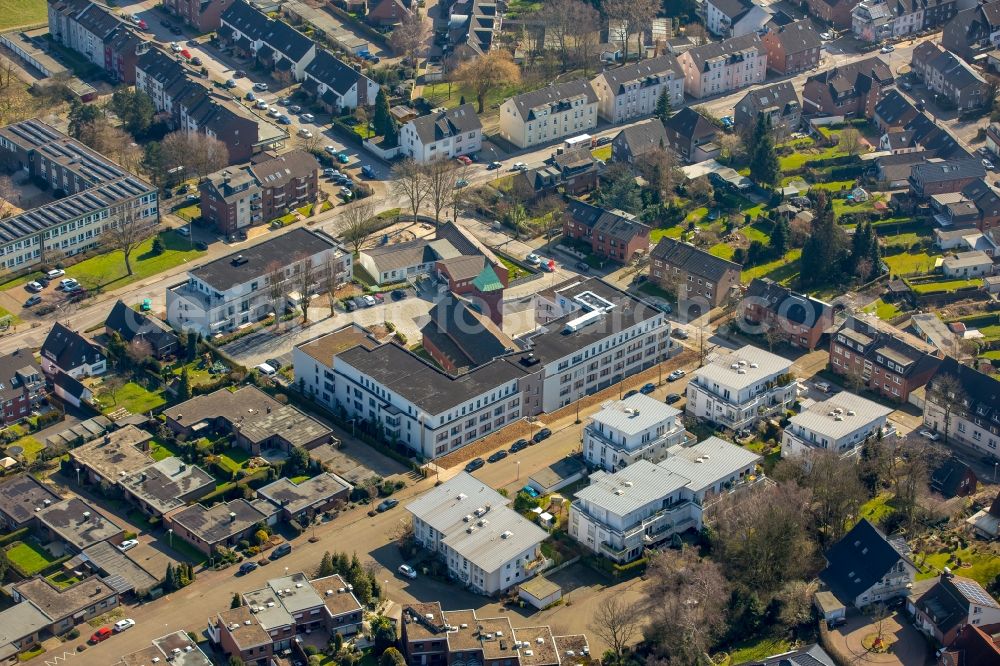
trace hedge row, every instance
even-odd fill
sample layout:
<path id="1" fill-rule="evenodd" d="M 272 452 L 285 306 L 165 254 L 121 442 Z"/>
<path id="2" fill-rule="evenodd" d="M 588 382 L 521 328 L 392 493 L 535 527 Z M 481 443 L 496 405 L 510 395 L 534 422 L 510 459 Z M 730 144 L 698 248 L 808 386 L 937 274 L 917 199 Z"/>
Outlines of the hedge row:
<path id="1" fill-rule="evenodd" d="M 16 541 L 20 541 L 29 531 L 29 527 L 23 527 L 0 537 L 0 548 Z"/>

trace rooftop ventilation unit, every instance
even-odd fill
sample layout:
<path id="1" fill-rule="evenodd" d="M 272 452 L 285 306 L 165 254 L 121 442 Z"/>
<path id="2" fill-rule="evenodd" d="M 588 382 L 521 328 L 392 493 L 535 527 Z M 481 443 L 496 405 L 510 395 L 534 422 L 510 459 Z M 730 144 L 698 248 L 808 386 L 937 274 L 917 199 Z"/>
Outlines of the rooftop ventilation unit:
<path id="1" fill-rule="evenodd" d="M 628 480 L 624 482 L 624 486 L 629 487 L 633 487 L 633 482 L 630 480 Z"/>
<path id="2" fill-rule="evenodd" d="M 464 629 L 468 628 L 468 624 L 466 623 L 461 623 L 460 626 L 460 628 Z"/>
<path id="3" fill-rule="evenodd" d="M 746 375 L 747 373 L 747 371 L 743 368 L 741 368 L 737 370 L 737 373 L 741 375 Z"/>
<path id="4" fill-rule="evenodd" d="M 598 311 L 607 312 L 611 310 L 615 307 L 614 303 L 598 295 L 591 291 L 583 291 L 572 299 L 583 308 L 589 311 Z"/>
<path id="5" fill-rule="evenodd" d="M 462 500 L 463 500 L 467 498 L 467 495 L 464 493 L 460 493 L 457 495 L 457 499 Z"/>
<path id="6" fill-rule="evenodd" d="M 502 540 L 503 539 L 507 539 L 513 536 L 513 532 L 509 531 L 504 531 L 501 535 Z"/>
<path id="7" fill-rule="evenodd" d="M 604 314 L 604 310 L 592 310 L 581 316 L 567 322 L 564 328 L 564 333 L 574 333 L 602 319 Z"/>
<path id="8" fill-rule="evenodd" d="M 750 363 L 750 367 L 755 369 L 758 368 L 759 368 L 759 364 L 757 363 Z"/>

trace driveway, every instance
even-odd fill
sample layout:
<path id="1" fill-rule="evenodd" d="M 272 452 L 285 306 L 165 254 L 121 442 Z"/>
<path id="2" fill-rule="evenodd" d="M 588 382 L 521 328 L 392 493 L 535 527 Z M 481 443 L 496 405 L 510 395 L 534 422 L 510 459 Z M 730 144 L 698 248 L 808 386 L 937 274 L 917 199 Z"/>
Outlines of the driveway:
<path id="1" fill-rule="evenodd" d="M 868 652 L 862 646 L 862 640 L 867 636 L 876 632 L 877 628 L 870 617 L 859 613 L 849 617 L 847 623 L 841 627 L 830 632 L 831 639 L 844 655 L 852 658 L 852 663 L 878 664 L 908 666 L 923 666 L 932 662 L 932 655 L 923 636 L 909 621 L 905 614 L 897 611 L 883 622 L 883 633 L 892 645 L 890 653 L 880 654 Z"/>

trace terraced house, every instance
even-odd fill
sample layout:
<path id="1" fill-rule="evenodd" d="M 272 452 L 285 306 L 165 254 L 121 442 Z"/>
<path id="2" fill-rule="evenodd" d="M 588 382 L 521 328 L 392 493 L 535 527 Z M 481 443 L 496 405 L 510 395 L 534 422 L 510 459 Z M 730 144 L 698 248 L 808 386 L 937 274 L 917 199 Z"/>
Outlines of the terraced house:
<path id="1" fill-rule="evenodd" d="M 695 47 L 682 53 L 677 59 L 684 73 L 685 81 L 684 85 L 685 93 L 696 99 L 729 92 L 763 82 L 766 76 L 767 62 L 767 53 L 759 36 L 755 32 L 749 34 Z"/>
<path id="2" fill-rule="evenodd" d="M 316 44 L 311 40 L 280 20 L 273 19 L 242 0 L 238 0 L 221 14 L 218 35 L 223 44 L 232 46 L 237 53 L 245 57 L 253 57 L 264 67 L 272 70 L 276 77 L 288 81 L 303 81 L 305 70 L 315 57 L 317 52 Z"/>
<path id="3" fill-rule="evenodd" d="M 49 32 L 51 38 L 60 44 L 75 51 L 120 82 L 131 84 L 135 79 L 135 65 L 140 45 L 145 44 L 127 24 L 106 7 L 86 0 L 49 0 L 47 5 Z"/>
<path id="4" fill-rule="evenodd" d="M 520 148 L 526 148 L 534 145 L 584 133 L 596 127 L 598 118 L 598 97 L 588 80 L 580 79 L 565 83 L 553 85 L 513 97 L 504 102 L 500 108 L 500 133 L 503 138 Z"/>
<path id="5" fill-rule="evenodd" d="M 159 213 L 156 189 L 137 176 L 79 142 L 70 138 L 38 119 L 31 119 L 0 128 L 0 165 L 17 179 L 32 177 L 45 182 L 57 199 L 0 221 L 0 268 L 19 270 L 40 266 L 51 258 L 78 254 L 98 247 L 104 233 L 121 223 L 151 225 L 158 221 Z"/>
<path id="6" fill-rule="evenodd" d="M 684 74 L 674 55 L 667 54 L 621 67 L 607 69 L 590 82 L 598 97 L 598 112 L 600 117 L 613 123 L 623 122 L 645 115 L 652 114 L 661 95 L 666 92 L 673 107 L 683 105 L 684 89 Z"/>

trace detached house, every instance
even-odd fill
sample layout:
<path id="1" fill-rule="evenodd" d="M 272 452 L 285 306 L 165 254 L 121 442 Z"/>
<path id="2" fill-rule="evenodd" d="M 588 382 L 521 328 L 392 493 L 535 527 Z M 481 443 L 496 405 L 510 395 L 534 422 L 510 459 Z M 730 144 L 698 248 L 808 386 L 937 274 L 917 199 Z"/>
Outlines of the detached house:
<path id="1" fill-rule="evenodd" d="M 794 346 L 815 350 L 824 332 L 833 324 L 833 310 L 829 304 L 806 294 L 800 294 L 767 278 L 754 278 L 749 285 L 742 303 L 742 316 L 747 325 L 772 337 L 783 340 Z"/>
<path id="2" fill-rule="evenodd" d="M 916 569 L 910 558 L 909 550 L 903 538 L 890 540 L 864 517 L 824 555 L 828 566 L 819 574 L 821 580 L 842 604 L 861 608 L 875 603 L 886 602 L 907 594 L 915 579 Z"/>
<path id="3" fill-rule="evenodd" d="M 598 112 L 601 118 L 617 124 L 642 116 L 652 114 L 661 95 L 666 92 L 672 106 L 677 107 L 683 104 L 684 94 L 684 74 L 675 56 L 670 53 L 620 67 L 607 69 L 596 77 L 591 84 L 598 97 Z"/>
<path id="4" fill-rule="evenodd" d="M 473 105 L 468 103 L 458 107 L 412 119 L 400 128 L 399 139 L 402 153 L 409 156 L 418 163 L 426 163 L 438 158 L 447 159 L 480 151 L 482 144 L 482 125 Z"/>
<path id="5" fill-rule="evenodd" d="M 648 252 L 650 228 L 629 215 L 620 211 L 608 211 L 588 203 L 571 198 L 567 204 L 563 232 L 568 237 L 583 241 L 589 244 L 594 254 L 624 264 L 631 262 L 636 256 Z"/>
<path id="6" fill-rule="evenodd" d="M 960 110 L 969 110 L 991 105 L 993 101 L 990 97 L 991 86 L 980 74 L 962 59 L 929 40 L 915 46 L 912 56 L 912 69 L 922 79 L 929 90 L 945 97 Z"/>
<path id="7" fill-rule="evenodd" d="M 519 148 L 527 148 L 534 145 L 584 133 L 597 126 L 597 115 L 598 97 L 588 80 L 580 79 L 569 82 L 553 85 L 534 91 L 515 96 L 505 101 L 500 108 L 500 135 Z"/>
<path id="8" fill-rule="evenodd" d="M 684 87 L 687 94 L 696 99 L 725 93 L 763 82 L 766 76 L 767 62 L 767 54 L 759 35 L 752 33 L 718 42 L 705 44 L 686 51 L 678 56 L 678 61 L 684 73 L 685 81 Z"/>
<path id="9" fill-rule="evenodd" d="M 643 122 L 632 125 L 621 130 L 614 138 L 612 142 L 612 161 L 630 164 L 635 164 L 637 160 L 654 151 L 666 149 L 669 145 L 669 140 L 664 126 L 660 118 L 653 118 Z"/>
<path id="10" fill-rule="evenodd" d="M 802 114 L 802 106 L 794 84 L 790 80 L 756 89 L 748 93 L 734 106 L 734 125 L 739 132 L 752 131 L 759 117 L 763 115 L 767 122 L 772 136 L 779 140 L 798 130 L 801 126 Z"/>
<path id="11" fill-rule="evenodd" d="M 179 341 L 177 336 L 170 327 L 152 314 L 139 312 L 125 304 L 123 300 L 118 300 L 105 321 L 105 332 L 109 335 L 116 332 L 127 345 L 137 340 L 148 344 L 153 357 L 160 359 L 167 357 L 175 353 L 179 346 Z"/>
<path id="12" fill-rule="evenodd" d="M 704 5 L 706 27 L 713 36 L 725 38 L 741 36 L 761 31 L 772 17 L 771 13 L 751 0 L 705 0 Z"/>
<path id="13" fill-rule="evenodd" d="M 668 146 L 682 159 L 688 162 L 697 163 L 716 157 L 721 150 L 720 146 L 715 142 L 721 131 L 718 127 L 691 107 L 685 107 L 670 117 L 664 125 Z"/>
<path id="14" fill-rule="evenodd" d="M 852 11 L 860 0 L 805 0 L 805 4 L 808 8 L 810 13 L 836 28 L 840 30 L 849 29 L 852 23 Z"/>
<path id="15" fill-rule="evenodd" d="M 876 104 L 881 97 L 884 90 L 894 84 L 894 77 L 888 65 L 878 57 L 873 57 L 864 60 L 834 68 L 808 78 L 803 86 L 803 112 L 816 114 L 852 116 L 872 118 Z"/>
<path id="16" fill-rule="evenodd" d="M 46 338 L 40 350 L 42 368 L 47 375 L 53 376 L 61 372 L 73 377 L 95 376 L 103 374 L 107 369 L 107 359 L 100 347 L 86 339 L 80 334 L 66 327 L 61 322 L 56 322 Z"/>
<path id="17" fill-rule="evenodd" d="M 761 38 L 767 54 L 767 68 L 779 74 L 787 74 L 809 70 L 819 65 L 822 41 L 810 20 L 805 19 L 769 30 Z"/>
<path id="18" fill-rule="evenodd" d="M 675 295 L 680 300 L 703 300 L 709 309 L 720 306 L 728 297 L 733 288 L 740 283 L 741 265 L 712 255 L 708 252 L 687 243 L 664 237 L 650 253 L 650 280 Z"/>
<path id="19" fill-rule="evenodd" d="M 975 580 L 947 573 L 940 576 L 931 588 L 915 598 L 911 597 L 907 600 L 907 610 L 914 616 L 914 625 L 941 645 L 951 645 L 964 626 L 969 625 L 980 627 L 1000 623 L 1000 604 Z"/>
<path id="20" fill-rule="evenodd" d="M 0 419 L 0 424 L 7 425 L 18 422 L 29 416 L 45 395 L 45 377 L 41 368 L 31 352 L 25 349 L 20 349 L 12 353 L 0 356 Z"/>

